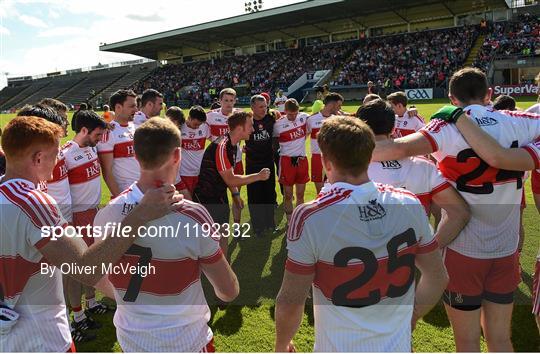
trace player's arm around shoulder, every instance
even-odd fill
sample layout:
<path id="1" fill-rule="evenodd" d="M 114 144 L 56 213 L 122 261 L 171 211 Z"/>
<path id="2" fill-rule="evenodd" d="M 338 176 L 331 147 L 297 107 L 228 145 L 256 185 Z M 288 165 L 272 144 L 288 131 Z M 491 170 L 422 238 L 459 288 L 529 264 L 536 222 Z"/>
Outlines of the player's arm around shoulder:
<path id="1" fill-rule="evenodd" d="M 464 113 L 457 120 L 455 125 L 467 142 L 480 157 L 489 165 L 496 168 L 500 168 L 509 170 L 526 171 L 536 168 L 540 160 L 540 153 L 529 147 L 523 148 L 510 148 L 501 146 L 497 140 L 496 140 L 476 125 L 468 115 Z"/>
<path id="2" fill-rule="evenodd" d="M 60 237 L 47 243 L 40 251 L 47 261 L 56 266 L 60 266 L 64 263 L 74 263 L 81 267 L 89 267 L 96 271 L 71 275 L 77 280 L 93 287 L 103 276 L 101 264 L 115 263 L 124 254 L 137 238 L 140 227 L 153 220 L 161 217 L 169 213 L 176 208 L 177 203 L 181 200 L 181 196 L 174 193 L 174 186 L 170 185 L 158 188 L 147 190 L 139 205 L 133 208 L 122 222 L 122 236 L 112 237 L 112 230 L 107 231 L 102 242 L 97 242 L 88 248 L 81 237 Z"/>

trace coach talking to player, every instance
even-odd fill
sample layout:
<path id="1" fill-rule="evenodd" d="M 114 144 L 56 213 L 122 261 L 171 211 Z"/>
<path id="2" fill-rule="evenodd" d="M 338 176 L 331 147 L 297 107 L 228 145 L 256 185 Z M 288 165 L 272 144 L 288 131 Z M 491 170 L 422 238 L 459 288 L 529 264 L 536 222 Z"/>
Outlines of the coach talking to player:
<path id="1" fill-rule="evenodd" d="M 272 145 L 272 134 L 275 121 L 275 117 L 268 110 L 267 102 L 264 96 L 260 95 L 253 95 L 250 102 L 253 115 L 253 131 L 245 144 L 246 158 L 246 173 L 248 174 L 257 172 L 264 168 L 270 169 L 270 177 L 266 180 L 253 183 L 247 186 L 248 205 L 253 229 L 255 235 L 259 236 L 266 230 L 275 228 L 274 215 L 274 205 L 276 198 L 274 164 L 274 158 Z"/>
<path id="2" fill-rule="evenodd" d="M 243 140 L 248 140 L 253 130 L 253 121 L 252 114 L 247 112 L 235 112 L 227 120 L 229 133 L 214 140 L 206 149 L 202 159 L 199 180 L 193 194 L 193 200 L 204 205 L 208 210 L 215 222 L 221 225 L 228 224 L 230 212 L 227 195 L 227 188 L 229 188 L 233 197 L 233 203 L 242 210 L 243 202 L 238 191 L 238 187 L 260 181 L 266 181 L 269 177 L 271 171 L 267 168 L 261 169 L 258 173 L 245 175 L 238 175 L 234 173 L 234 166 L 238 150 L 236 145 Z M 225 255 L 227 255 L 227 238 L 223 237 L 219 243 Z"/>

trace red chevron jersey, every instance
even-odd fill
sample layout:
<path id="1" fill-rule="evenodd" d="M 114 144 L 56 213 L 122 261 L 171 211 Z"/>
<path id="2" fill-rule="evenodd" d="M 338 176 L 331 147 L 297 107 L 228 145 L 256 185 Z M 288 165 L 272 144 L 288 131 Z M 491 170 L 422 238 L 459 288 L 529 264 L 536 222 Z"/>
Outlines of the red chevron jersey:
<path id="1" fill-rule="evenodd" d="M 419 115 L 411 116 L 407 110 L 403 116 L 396 115 L 395 124 L 393 135 L 393 137 L 397 138 L 406 136 L 411 134 L 419 130 L 425 126 L 425 122 L 423 118 Z"/>
<path id="2" fill-rule="evenodd" d="M 293 212 L 287 234 L 288 258 L 285 265 L 288 271 L 299 274 L 314 274 L 313 295 L 315 326 L 315 337 L 314 352 L 411 352 L 411 318 L 414 306 L 415 286 L 415 255 L 436 251 L 438 246 L 430 228 L 427 216 L 418 199 L 409 191 L 371 182 L 356 186 L 339 182 L 331 185 L 312 202 L 300 205 Z"/>
<path id="3" fill-rule="evenodd" d="M 135 131 L 135 127 L 132 122 L 124 125 L 113 120 L 110 124 L 111 128 L 104 133 L 102 140 L 97 146 L 97 150 L 99 154 L 113 154 L 113 175 L 121 191 L 126 189 L 140 177 L 140 166 L 134 156 L 133 135 Z"/>
<path id="4" fill-rule="evenodd" d="M 278 138 L 280 147 L 280 156 L 287 156 L 291 157 L 298 156 L 306 156 L 305 144 L 307 133 L 307 127 L 308 115 L 304 113 L 298 113 L 294 121 L 290 121 L 287 117 L 278 120 L 275 122 L 273 130 L 273 137 Z"/>
<path id="5" fill-rule="evenodd" d="M 471 207 L 471 219 L 459 235 L 448 247 L 461 254 L 473 258 L 487 259 L 504 257 L 514 254 L 518 246 L 520 213 L 524 172 L 502 170 L 491 167 L 477 156 L 454 125 L 435 119 L 419 132 L 430 142 L 433 151 L 432 155 L 438 162 L 438 167 L 445 178 L 451 182 Z M 498 111 L 479 105 L 471 105 L 464 108 L 478 126 L 505 147 L 519 147 L 532 143 L 540 134 L 540 115 L 514 111 Z M 535 154 L 533 146 L 529 145 L 526 149 Z"/>
<path id="6" fill-rule="evenodd" d="M 321 112 L 316 114 L 309 117 L 307 121 L 307 134 L 309 134 L 311 140 L 310 142 L 311 154 L 321 154 L 320 149 L 317 140 L 317 135 L 322 125 L 323 121 L 329 117 L 323 116 Z"/>
<path id="7" fill-rule="evenodd" d="M 184 199 L 175 211 L 146 225 L 146 230 L 163 230 L 166 226 L 174 231 L 166 236 L 165 232 L 158 237 L 139 237 L 121 259 L 117 262 L 116 266 L 132 266 L 143 265 L 152 266 L 155 270 L 142 277 L 124 272 L 117 274 L 109 274 L 109 278 L 115 289 L 115 298 L 118 305 L 114 318 L 118 341 L 125 352 L 197 352 L 209 342 L 213 335 L 207 323 L 210 318 L 210 311 L 205 298 L 200 280 L 201 264 L 218 262 L 223 256 L 219 244 L 219 236 L 213 238 L 211 233 L 203 234 L 205 228 L 216 231 L 212 217 L 202 205 Z M 103 227 L 108 223 L 120 223 L 138 202 L 143 198 L 143 193 L 135 182 L 124 192 L 97 213 L 93 226 Z"/>
<path id="8" fill-rule="evenodd" d="M 368 175 L 370 179 L 376 182 L 391 185 L 398 188 L 402 188 L 414 193 L 416 197 L 420 200 L 427 213 L 429 213 L 432 197 L 439 192 L 451 187 L 450 183 L 444 178 L 433 162 L 423 157 L 410 157 L 405 159 L 389 161 L 371 162 L 368 169 Z"/>
<path id="9" fill-rule="evenodd" d="M 181 126 L 182 142 L 182 156 L 179 175 L 184 176 L 198 176 L 199 174 L 201 163 L 205 148 L 206 140 L 210 138 L 210 127 L 206 124 L 202 124 L 196 129 L 192 129 L 185 123 Z"/>
<path id="10" fill-rule="evenodd" d="M 220 107 L 207 113 L 207 123 L 209 127 L 210 131 L 210 140 L 213 141 L 220 137 L 225 135 L 229 133 L 229 129 L 227 121 L 228 119 L 228 115 L 223 114 Z M 236 162 L 242 161 L 242 151 L 238 143 L 238 151 L 236 155 Z M 243 110 L 236 108 L 234 108 L 231 114 L 238 112 L 242 112 Z"/>
<path id="11" fill-rule="evenodd" d="M 3 292 L 2 302 L 21 316 L 9 333 L 0 335 L 0 347 L 3 352 L 65 352 L 70 348 L 72 340 L 66 314 L 61 272 L 45 273 L 41 271 L 42 262 L 46 262 L 40 250 L 51 241 L 51 237 L 43 237 L 42 227 L 67 227 L 67 222 L 63 217 L 54 199 L 49 195 L 37 189 L 33 183 L 24 179 L 12 179 L 4 182 L 0 180 L 0 205 L 2 222 L 0 222 L 0 282 Z"/>
<path id="12" fill-rule="evenodd" d="M 81 147 L 74 141 L 70 141 L 63 146 L 62 151 L 66 159 L 66 164 L 68 171 L 68 178 L 72 201 L 72 208 L 73 212 L 81 212 L 98 206 L 101 199 L 101 167 L 99 161 L 96 147 Z"/>

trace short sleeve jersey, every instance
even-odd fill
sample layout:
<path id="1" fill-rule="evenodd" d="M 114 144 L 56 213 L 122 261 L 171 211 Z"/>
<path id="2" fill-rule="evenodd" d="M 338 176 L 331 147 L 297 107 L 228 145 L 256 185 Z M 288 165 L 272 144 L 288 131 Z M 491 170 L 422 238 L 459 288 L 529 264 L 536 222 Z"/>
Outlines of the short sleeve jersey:
<path id="1" fill-rule="evenodd" d="M 417 254 L 435 251 L 438 247 L 431 230 L 427 216 L 418 199 L 411 192 L 386 185 L 369 182 L 359 186 L 342 183 L 333 183 L 312 202 L 301 205 L 294 210 L 287 234 L 288 257 L 285 268 L 290 272 L 298 274 L 314 274 L 313 297 L 315 324 L 315 339 L 314 352 L 381 352 L 398 351 L 407 352 L 411 350 L 411 330 L 410 326 L 415 294 L 414 276 L 415 272 L 414 259 Z M 352 280 L 361 275 L 363 282 L 357 282 Z"/>
<path id="2" fill-rule="evenodd" d="M 219 261 L 223 255 L 219 246 L 219 234 L 210 232 L 203 237 L 203 225 L 213 225 L 213 221 L 207 210 L 201 205 L 184 199 L 178 208 L 171 213 L 146 225 L 146 230 L 168 227 L 173 231 L 168 234 L 163 233 L 158 237 L 139 237 L 115 265 L 119 267 L 136 266 L 143 263 L 154 267 L 152 272 L 148 272 L 137 286 L 133 288 L 133 281 L 138 278 L 129 272 L 111 272 L 108 276 L 114 287 L 115 298 L 118 305 L 114 318 L 114 323 L 119 342 L 123 350 L 129 352 L 198 352 L 212 339 L 212 332 L 207 323 L 210 318 L 210 311 L 205 298 L 200 280 L 201 264 L 210 264 Z M 96 214 L 94 225 L 104 228 L 107 223 L 120 223 L 139 202 L 144 195 L 135 183 Z M 200 232 L 197 238 L 194 233 L 196 228 Z M 192 233 L 187 232 L 188 227 Z"/>
<path id="3" fill-rule="evenodd" d="M 438 166 L 444 177 L 451 182 L 471 207 L 471 220 L 449 247 L 455 251 L 472 258 L 499 258 L 511 255 L 516 251 L 519 238 L 519 224 L 523 182 L 523 172 L 499 170 L 488 165 L 472 150 L 455 126 L 436 119 L 420 131 L 432 145 L 433 156 L 438 162 Z M 505 147 L 520 147 L 533 142 L 540 134 L 540 115 L 521 112 L 498 111 L 479 105 L 472 105 L 464 108 L 478 126 Z"/>

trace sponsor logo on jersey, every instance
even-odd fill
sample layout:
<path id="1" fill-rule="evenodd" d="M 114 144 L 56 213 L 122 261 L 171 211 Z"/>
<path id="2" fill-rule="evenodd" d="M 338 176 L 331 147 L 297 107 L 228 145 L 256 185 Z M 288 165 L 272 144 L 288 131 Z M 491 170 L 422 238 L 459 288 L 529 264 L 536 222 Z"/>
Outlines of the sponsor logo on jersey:
<path id="1" fill-rule="evenodd" d="M 402 166 L 399 162 L 399 161 L 394 160 L 392 161 L 382 161 L 380 162 L 382 166 L 383 169 L 393 169 L 391 170 L 401 169 L 402 167 Z"/>
<path id="2" fill-rule="evenodd" d="M 372 200 L 369 200 L 367 205 L 358 206 L 359 212 L 359 216 L 361 220 L 366 222 L 375 220 L 380 219 L 386 216 L 386 211 L 382 205 L 375 199 Z"/>
<path id="3" fill-rule="evenodd" d="M 268 140 L 271 138 L 269 133 L 265 130 L 263 130 L 258 133 L 254 133 L 253 136 L 254 141 L 259 141 Z"/>
<path id="4" fill-rule="evenodd" d="M 100 165 L 98 161 L 96 160 L 95 160 L 92 166 L 87 167 L 86 170 L 87 178 L 90 178 L 96 175 L 99 175 L 100 173 Z"/>
<path id="5" fill-rule="evenodd" d="M 477 121 L 478 126 L 492 126 L 498 124 L 498 121 L 495 119 L 491 117 L 475 117 L 476 123 Z"/>
<path id="6" fill-rule="evenodd" d="M 122 215 L 126 215 L 130 213 L 135 206 L 137 204 L 132 204 L 124 203 L 123 206 L 122 211 Z"/>

